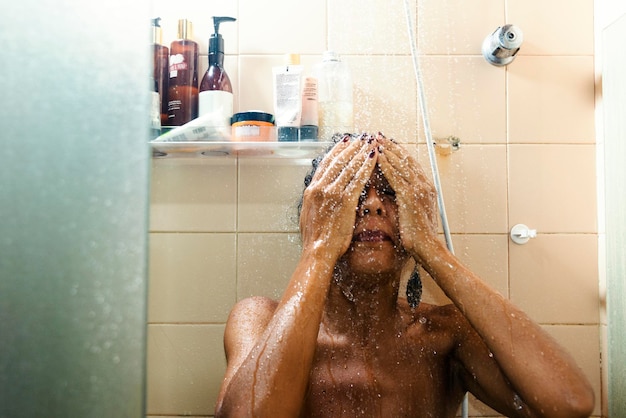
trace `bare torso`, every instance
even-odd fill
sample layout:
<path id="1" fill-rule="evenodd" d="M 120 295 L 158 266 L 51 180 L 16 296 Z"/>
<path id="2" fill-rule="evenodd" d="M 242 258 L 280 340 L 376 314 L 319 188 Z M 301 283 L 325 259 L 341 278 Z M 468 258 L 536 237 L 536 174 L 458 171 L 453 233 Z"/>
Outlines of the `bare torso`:
<path id="1" fill-rule="evenodd" d="M 320 329 L 317 349 L 311 374 L 303 417 L 381 417 L 385 416 L 402 417 L 454 417 L 463 396 L 456 365 L 452 353 L 456 343 L 456 337 L 451 324 L 459 322 L 454 320 L 454 308 L 430 306 L 426 305 L 413 314 L 407 307 L 400 307 L 395 320 L 387 322 L 388 327 L 364 342 L 347 334 L 335 334 L 323 321 Z"/>
<path id="2" fill-rule="evenodd" d="M 365 135 L 351 141 L 348 134 L 319 163 L 304 193 L 300 218 L 303 246 L 302 255 L 279 302 L 257 296 L 239 301 L 230 314 L 224 336 L 227 368 L 216 406 L 216 417 L 384 417 L 454 417 L 466 390 L 503 415 L 520 418 L 541 417 L 568 418 L 589 416 L 594 408 L 594 394 L 588 381 L 569 355 L 535 322 L 461 263 L 438 238 L 435 223 L 436 191 L 413 156 L 401 146 L 379 134 L 375 137 Z M 434 306 L 423 303 L 414 312 L 398 294 L 401 277 L 410 257 L 421 266 L 455 305 Z"/>

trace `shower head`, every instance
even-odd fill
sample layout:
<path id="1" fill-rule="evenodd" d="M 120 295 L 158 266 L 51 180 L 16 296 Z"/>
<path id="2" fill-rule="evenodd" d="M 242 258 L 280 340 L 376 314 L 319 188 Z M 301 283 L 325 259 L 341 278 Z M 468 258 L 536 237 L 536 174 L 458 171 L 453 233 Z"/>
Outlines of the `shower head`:
<path id="1" fill-rule="evenodd" d="M 482 45 L 482 53 L 486 60 L 493 65 L 500 66 L 505 66 L 512 62 L 520 48 L 523 41 L 523 33 L 519 28 L 510 24 L 508 24 L 498 28 L 490 35 L 485 38 Z"/>

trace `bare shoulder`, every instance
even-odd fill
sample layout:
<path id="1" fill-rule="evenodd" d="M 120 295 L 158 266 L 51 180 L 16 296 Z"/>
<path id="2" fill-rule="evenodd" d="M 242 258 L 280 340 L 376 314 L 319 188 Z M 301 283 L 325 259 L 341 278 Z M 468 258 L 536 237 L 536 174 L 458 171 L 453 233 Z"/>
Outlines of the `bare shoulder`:
<path id="1" fill-rule="evenodd" d="M 243 299 L 235 304 L 231 311 L 230 316 L 234 316 L 255 314 L 273 313 L 279 302 L 269 298 L 261 296 L 255 296 Z"/>
<path id="2" fill-rule="evenodd" d="M 242 300 L 236 303 L 231 310 L 226 327 L 226 333 L 225 338 L 227 339 L 234 334 L 255 335 L 259 329 L 264 329 L 271 318 L 279 302 L 269 298 L 260 296 L 254 296 Z"/>

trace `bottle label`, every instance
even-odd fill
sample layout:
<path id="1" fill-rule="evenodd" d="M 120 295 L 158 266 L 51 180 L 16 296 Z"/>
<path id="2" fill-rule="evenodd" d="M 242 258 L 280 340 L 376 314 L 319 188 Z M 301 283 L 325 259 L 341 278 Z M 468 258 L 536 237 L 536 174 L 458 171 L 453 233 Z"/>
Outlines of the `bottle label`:
<path id="1" fill-rule="evenodd" d="M 151 136 L 153 139 L 159 136 L 161 132 L 161 111 L 160 96 L 158 92 L 152 92 L 151 97 L 151 109 L 150 116 Z"/>
<path id="2" fill-rule="evenodd" d="M 151 127 L 154 129 L 161 129 L 161 123 L 160 121 L 161 117 L 160 110 L 161 106 L 159 93 L 155 92 L 152 92 L 151 97 Z"/>
<path id="3" fill-rule="evenodd" d="M 318 86 L 317 79 L 312 77 L 305 77 L 302 95 L 302 104 L 301 125 L 309 125 L 318 126 L 319 121 L 318 110 Z"/>
<path id="4" fill-rule="evenodd" d="M 210 114 L 213 116 L 210 118 L 216 126 L 230 126 L 233 112 L 233 94 L 229 92 L 220 90 L 207 90 L 199 93 L 199 116 Z"/>
<path id="5" fill-rule="evenodd" d="M 185 60 L 183 54 L 176 54 L 174 55 L 170 55 L 170 63 L 169 68 L 170 74 L 170 78 L 176 78 L 179 70 L 188 70 L 188 64 Z"/>

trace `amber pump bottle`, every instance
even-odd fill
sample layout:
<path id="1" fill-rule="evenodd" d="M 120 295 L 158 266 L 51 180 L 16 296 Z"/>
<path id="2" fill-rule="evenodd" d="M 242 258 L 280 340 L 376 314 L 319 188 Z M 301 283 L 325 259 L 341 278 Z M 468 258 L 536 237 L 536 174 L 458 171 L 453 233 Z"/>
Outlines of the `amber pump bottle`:
<path id="1" fill-rule="evenodd" d="M 161 125 L 166 125 L 168 117 L 168 96 L 169 74 L 169 50 L 167 46 L 162 45 L 162 30 L 160 26 L 160 17 L 152 19 L 152 36 L 153 58 L 153 76 L 156 86 L 156 91 L 159 95 L 160 117 L 160 121 Z"/>
<path id="2" fill-rule="evenodd" d="M 178 39 L 172 42 L 170 48 L 169 71 L 168 108 L 168 126 L 180 126 L 194 119 L 198 116 L 198 44 L 193 40 L 192 23 L 186 19 L 182 19 L 178 21 Z"/>
<path id="3" fill-rule="evenodd" d="M 231 22 L 237 19 L 230 17 L 213 16 L 214 29 L 214 33 L 210 36 L 208 52 L 208 62 L 209 66 L 202 79 L 199 90 L 199 115 L 212 114 L 211 120 L 214 125 L 219 126 L 230 126 L 230 120 L 233 114 L 233 94 L 232 85 L 229 77 L 224 68 L 224 40 L 219 31 L 220 22 Z"/>

